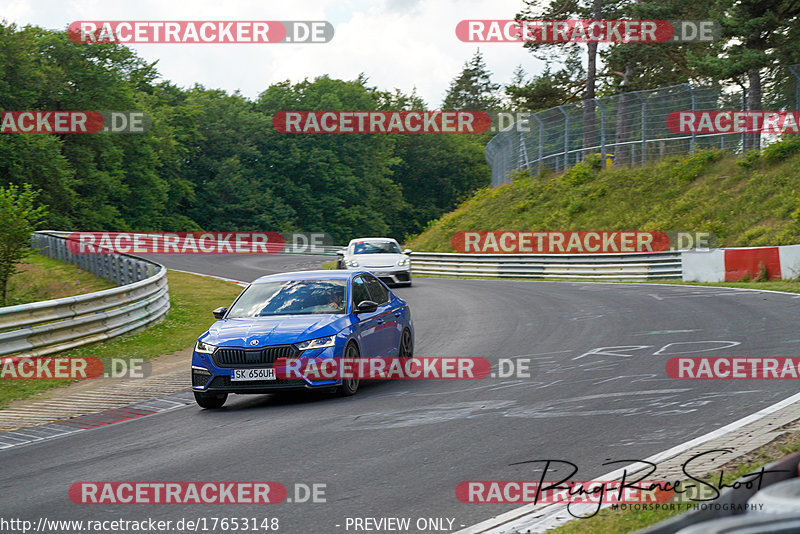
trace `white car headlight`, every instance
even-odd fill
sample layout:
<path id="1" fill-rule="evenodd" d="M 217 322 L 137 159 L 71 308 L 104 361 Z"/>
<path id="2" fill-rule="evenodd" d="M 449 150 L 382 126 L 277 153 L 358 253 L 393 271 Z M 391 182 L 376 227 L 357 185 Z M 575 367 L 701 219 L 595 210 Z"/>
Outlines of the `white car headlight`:
<path id="1" fill-rule="evenodd" d="M 213 354 L 216 349 L 218 347 L 204 343 L 198 340 L 195 346 L 194 351 L 198 353 Z"/>
<path id="2" fill-rule="evenodd" d="M 410 263 L 410 259 L 408 257 L 404 257 L 399 260 L 398 259 L 397 266 L 404 266 L 409 264 Z"/>
<path id="3" fill-rule="evenodd" d="M 311 349 L 315 349 L 333 347 L 335 344 L 335 340 L 336 336 L 335 335 L 331 336 L 302 342 L 297 344 L 297 348 L 301 351 Z"/>
<path id="4" fill-rule="evenodd" d="M 346 259 L 345 264 L 348 268 L 354 268 L 359 267 L 359 263 L 357 261 L 353 260 L 347 260 Z"/>

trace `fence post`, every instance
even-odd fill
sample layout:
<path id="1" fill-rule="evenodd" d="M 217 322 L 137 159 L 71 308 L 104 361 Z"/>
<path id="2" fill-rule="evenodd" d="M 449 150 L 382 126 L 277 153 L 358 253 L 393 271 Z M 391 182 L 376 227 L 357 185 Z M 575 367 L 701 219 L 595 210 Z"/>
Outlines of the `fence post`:
<path id="1" fill-rule="evenodd" d="M 687 83 L 682 84 L 688 89 L 691 95 L 691 109 L 693 113 L 697 111 L 697 102 L 696 95 L 692 87 Z M 691 135 L 690 142 L 690 154 L 694 155 L 695 151 L 696 139 L 696 132 L 693 131 Z"/>
<path id="2" fill-rule="evenodd" d="M 569 138 L 569 127 L 570 121 L 569 114 L 563 110 L 563 106 L 557 106 L 557 109 L 563 114 L 565 118 L 564 137 L 564 170 L 565 172 L 568 166 Z"/>
<path id="3" fill-rule="evenodd" d="M 543 165 L 543 131 L 544 127 L 543 123 L 536 114 L 530 115 L 536 120 L 539 126 L 539 138 L 538 161 L 538 165 L 539 173 L 543 172 L 542 171 Z"/>
<path id="4" fill-rule="evenodd" d="M 646 162 L 646 153 L 647 131 L 646 125 L 647 113 L 647 103 L 637 92 L 637 95 L 640 99 L 642 103 L 641 112 L 642 117 L 641 118 L 642 137 L 641 160 L 643 166 Z"/>
<path id="5" fill-rule="evenodd" d="M 529 162 L 525 140 L 525 135 L 520 130 L 519 135 L 519 139 L 520 161 L 517 163 L 521 164 L 524 163 L 524 168 L 529 171 Z M 521 119 L 519 122 L 523 125 L 528 127 L 528 132 L 530 129 L 530 123 L 529 119 Z"/>
<path id="6" fill-rule="evenodd" d="M 747 89 L 744 87 L 742 87 L 742 111 L 747 111 Z M 747 134 L 742 132 L 742 155 L 747 151 Z"/>
<path id="7" fill-rule="evenodd" d="M 601 167 L 605 167 L 606 155 L 606 131 L 605 127 L 606 117 L 606 107 L 602 104 L 598 98 L 594 98 L 596 105 L 600 108 L 601 112 L 600 136 L 601 138 Z"/>

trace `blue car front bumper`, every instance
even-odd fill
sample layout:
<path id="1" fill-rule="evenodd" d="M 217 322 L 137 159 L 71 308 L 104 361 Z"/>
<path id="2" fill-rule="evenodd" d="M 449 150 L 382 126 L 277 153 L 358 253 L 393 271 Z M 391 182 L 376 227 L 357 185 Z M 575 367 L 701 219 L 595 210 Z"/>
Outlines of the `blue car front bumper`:
<path id="1" fill-rule="evenodd" d="M 248 349 L 240 347 L 220 347 L 212 354 L 193 352 L 192 363 L 192 390 L 198 392 L 258 394 L 284 390 L 302 390 L 334 387 L 341 384 L 341 380 L 312 381 L 305 378 L 282 378 L 277 376 L 273 379 L 232 381 L 232 371 L 236 369 L 272 369 L 274 362 L 263 361 L 256 363 L 248 363 L 248 354 L 254 354 L 261 351 L 268 351 L 274 347 L 263 347 L 259 349 Z M 342 357 L 343 347 L 335 346 L 322 349 L 311 349 L 293 354 L 289 357 L 325 359 Z M 232 353 L 234 357 L 227 357 Z M 243 359 L 240 353 L 244 354 Z"/>

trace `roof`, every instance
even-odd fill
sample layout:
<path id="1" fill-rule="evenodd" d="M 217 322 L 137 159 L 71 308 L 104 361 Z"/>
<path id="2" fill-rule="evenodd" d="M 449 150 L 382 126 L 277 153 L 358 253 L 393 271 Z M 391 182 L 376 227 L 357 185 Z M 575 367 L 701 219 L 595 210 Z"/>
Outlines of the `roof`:
<path id="1" fill-rule="evenodd" d="M 252 283 L 262 283 L 278 281 L 313 280 L 348 280 L 354 274 L 362 271 L 333 270 L 325 269 L 323 270 L 316 270 L 288 272 L 264 276 L 258 278 Z"/>
<path id="2" fill-rule="evenodd" d="M 377 242 L 390 241 L 398 243 L 396 239 L 388 237 L 370 237 L 366 238 L 351 239 L 350 244 L 356 242 Z"/>

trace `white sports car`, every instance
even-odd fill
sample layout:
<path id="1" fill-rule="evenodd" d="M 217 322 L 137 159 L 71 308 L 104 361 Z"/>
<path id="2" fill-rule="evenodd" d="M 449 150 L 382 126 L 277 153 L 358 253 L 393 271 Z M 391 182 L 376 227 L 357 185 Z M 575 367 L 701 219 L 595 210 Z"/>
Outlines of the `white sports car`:
<path id="1" fill-rule="evenodd" d="M 412 282 L 411 270 L 410 249 L 402 250 L 397 241 L 391 238 L 363 238 L 351 240 L 347 248 L 338 253 L 337 268 L 352 270 L 358 269 L 367 270 L 387 284 L 401 284 L 410 286 Z"/>

